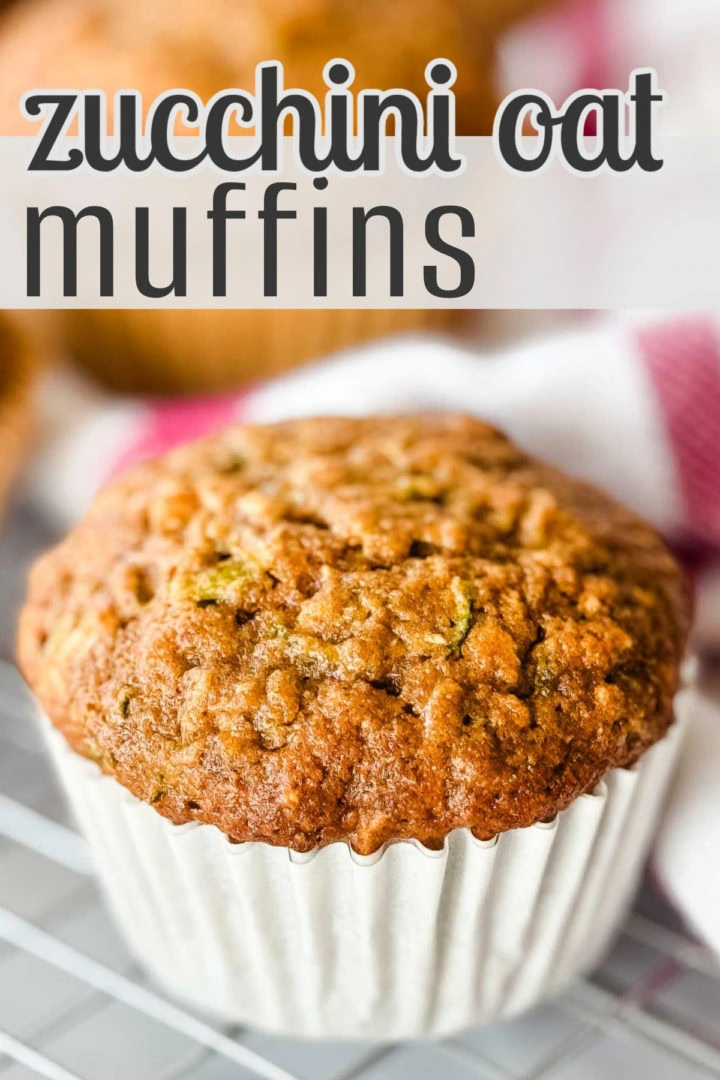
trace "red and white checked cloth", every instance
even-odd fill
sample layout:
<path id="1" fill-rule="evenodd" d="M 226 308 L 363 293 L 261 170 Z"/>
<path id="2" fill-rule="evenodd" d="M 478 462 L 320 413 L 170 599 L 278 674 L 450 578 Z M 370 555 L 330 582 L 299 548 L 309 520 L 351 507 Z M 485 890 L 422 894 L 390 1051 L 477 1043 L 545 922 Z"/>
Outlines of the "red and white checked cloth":
<path id="1" fill-rule="evenodd" d="M 632 323 L 599 319 L 569 333 L 556 334 L 483 358 L 432 339 L 402 339 L 353 352 L 229 397 L 177 402 L 84 402 L 37 463 L 35 488 L 66 524 L 81 512 L 100 483 L 120 467 L 237 419 L 264 421 L 295 416 L 441 408 L 474 412 L 504 428 L 527 449 L 599 484 L 652 520 L 687 561 L 697 578 L 699 606 L 697 646 L 720 651 L 720 316 L 701 315 Z M 720 952 L 720 716 L 716 705 L 708 704 L 689 736 L 686 754 L 656 852 L 656 864 L 666 887 L 695 928 Z"/>

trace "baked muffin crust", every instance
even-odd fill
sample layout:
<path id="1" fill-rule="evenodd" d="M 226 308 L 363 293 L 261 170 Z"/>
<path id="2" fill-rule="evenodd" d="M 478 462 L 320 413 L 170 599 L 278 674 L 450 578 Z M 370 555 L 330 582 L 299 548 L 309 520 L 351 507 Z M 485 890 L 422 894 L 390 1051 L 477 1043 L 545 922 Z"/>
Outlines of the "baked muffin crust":
<path id="1" fill-rule="evenodd" d="M 305 850 L 342 839 L 364 854 L 393 839 L 412 838 L 435 847 L 456 827 L 469 827 L 481 838 L 550 818 L 614 767 L 630 765 L 668 729 L 689 622 L 689 599 L 682 571 L 651 528 L 597 491 L 526 456 L 495 429 L 468 417 L 433 414 L 359 419 L 313 419 L 256 427 L 239 425 L 127 472 L 109 485 L 70 536 L 34 568 L 20 630 L 20 664 L 50 718 L 74 748 L 177 824 L 194 819 L 216 825 L 236 841 L 260 841 Z"/>

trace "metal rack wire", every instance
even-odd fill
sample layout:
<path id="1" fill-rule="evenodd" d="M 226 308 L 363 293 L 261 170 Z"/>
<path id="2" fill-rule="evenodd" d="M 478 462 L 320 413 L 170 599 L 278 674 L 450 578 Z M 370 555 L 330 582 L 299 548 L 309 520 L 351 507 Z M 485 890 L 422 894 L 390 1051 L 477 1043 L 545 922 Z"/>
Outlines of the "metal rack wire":
<path id="1" fill-rule="evenodd" d="M 235 1028 L 222 1028 L 174 1003 L 148 983 L 118 937 L 105 911 L 84 841 L 73 831 L 33 724 L 29 699 L 9 660 L 9 634 L 0 631 L 0 721 L 0 1080 L 178 1080 L 509 1080 L 632 1080 L 652 1075 L 655 1080 L 695 1080 L 720 1076 L 720 965 L 678 927 L 672 915 L 654 893 L 646 891 L 610 955 L 591 979 L 574 985 L 563 997 L 513 1022 L 478 1030 L 432 1045 L 382 1046 L 286 1041 Z M 10 614 L 17 582 L 0 574 L 0 610 Z M 21 544 L 24 557 L 33 544 Z"/>

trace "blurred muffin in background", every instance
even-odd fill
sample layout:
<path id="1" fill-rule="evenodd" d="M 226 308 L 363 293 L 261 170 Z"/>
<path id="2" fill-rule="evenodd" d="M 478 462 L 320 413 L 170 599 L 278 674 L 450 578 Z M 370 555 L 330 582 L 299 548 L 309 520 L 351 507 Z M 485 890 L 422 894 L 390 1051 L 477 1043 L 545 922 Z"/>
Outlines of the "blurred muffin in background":
<path id="1" fill-rule="evenodd" d="M 159 395 L 217 392 L 282 373 L 305 362 L 319 359 L 336 351 L 401 333 L 423 330 L 452 333 L 462 324 L 464 312 L 435 310 L 355 310 L 229 309 L 123 310 L 76 310 L 44 314 L 48 336 L 61 344 L 68 354 L 111 390 Z"/>
<path id="2" fill-rule="evenodd" d="M 356 69 L 355 89 L 402 86 L 425 95 L 424 69 L 430 60 L 441 55 L 453 61 L 459 71 L 455 91 L 460 135 L 490 134 L 496 104 L 495 45 L 498 34 L 517 17 L 541 6 L 543 0 L 415 0 L 363 0 L 273 0 L 272 5 L 258 0 L 105 0 L 14 0 L 2 14 L 0 25 L 0 134 L 29 133 L 17 105 L 22 92 L 39 87 L 66 87 L 102 88 L 108 93 L 134 86 L 149 100 L 164 89 L 183 86 L 207 97 L 228 86 L 252 86 L 255 65 L 262 60 L 280 59 L 285 67 L 287 86 L 300 86 L 322 97 L 327 90 L 321 75 L 326 61 L 340 55 L 351 61 Z"/>
<path id="3" fill-rule="evenodd" d="M 0 311 L 0 511 L 1 515 L 9 488 L 22 458 L 23 450 L 29 439 L 31 416 L 31 391 L 35 362 L 32 347 L 26 336 L 7 313 Z"/>
<path id="4" fill-rule="evenodd" d="M 425 95 L 424 71 L 429 60 L 442 55 L 456 63 L 457 131 L 462 135 L 490 134 L 497 99 L 494 76 L 495 42 L 509 22 L 542 5 L 540 0 L 398 0 L 393 4 L 373 0 L 276 0 L 271 4 L 255 0 L 157 0 L 16 0 L 0 16 L 0 134 L 28 133 L 28 125 L 19 112 L 18 100 L 27 89 L 67 87 L 101 88 L 110 96 L 121 88 L 138 88 L 148 103 L 165 88 L 188 87 L 206 99 L 225 86 L 252 86 L 255 64 L 272 57 L 284 61 L 286 86 L 301 86 L 322 97 L 326 89 L 321 75 L 326 61 L 339 55 L 356 66 L 355 88 L 402 86 Z M 162 393 L 219 390 L 274 373 L 342 348 L 406 330 L 453 328 L 463 315 L 444 311 L 178 311 L 63 312 L 46 317 L 57 343 L 111 388 L 127 391 Z"/>

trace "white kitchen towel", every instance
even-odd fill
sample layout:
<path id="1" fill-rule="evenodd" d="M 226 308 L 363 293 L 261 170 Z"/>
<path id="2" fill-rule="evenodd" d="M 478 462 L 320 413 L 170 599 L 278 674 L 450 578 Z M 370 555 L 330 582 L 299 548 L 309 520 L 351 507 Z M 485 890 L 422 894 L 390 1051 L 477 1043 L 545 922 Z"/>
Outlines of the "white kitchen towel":
<path id="1" fill-rule="evenodd" d="M 562 0 L 542 9 L 535 18 L 518 23 L 501 42 L 501 81 L 506 92 L 525 86 L 541 88 L 559 103 L 579 88 L 627 88 L 629 73 L 635 68 L 656 68 L 660 85 L 667 95 L 667 102 L 661 113 L 661 128 L 665 133 L 715 135 L 720 131 L 720 6 L 716 0 Z"/>

